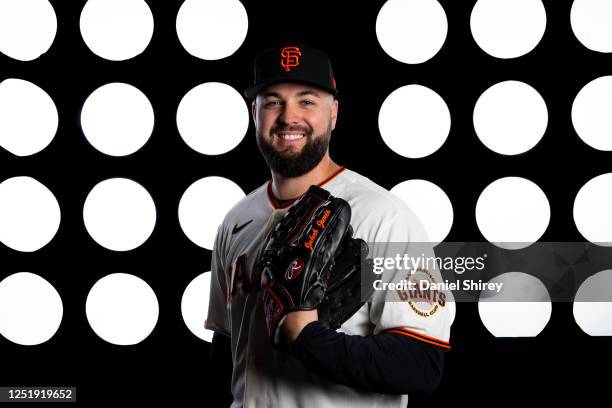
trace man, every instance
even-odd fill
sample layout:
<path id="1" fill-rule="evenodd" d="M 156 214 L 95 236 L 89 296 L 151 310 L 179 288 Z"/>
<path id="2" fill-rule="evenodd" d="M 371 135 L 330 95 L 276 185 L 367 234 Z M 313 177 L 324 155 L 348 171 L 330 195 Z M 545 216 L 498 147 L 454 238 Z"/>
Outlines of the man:
<path id="1" fill-rule="evenodd" d="M 210 301 L 206 327 L 215 331 L 213 347 L 218 349 L 224 335 L 231 342 L 233 407 L 405 407 L 410 392 L 432 393 L 441 380 L 444 352 L 449 349 L 450 322 L 448 306 L 443 300 L 434 305 L 433 312 L 423 313 L 419 310 L 431 306 L 431 302 L 406 298 L 406 294 L 375 292 L 372 298 L 336 331 L 323 327 L 317 319 L 317 311 L 295 311 L 287 314 L 279 329 L 291 351 L 283 353 L 272 346 L 266 330 L 259 276 L 253 274 L 255 260 L 267 235 L 289 207 L 314 184 L 347 201 L 352 208 L 351 223 L 356 238 L 383 243 L 372 249 L 373 255 L 384 253 L 386 242 L 405 242 L 407 252 L 413 250 L 411 243 L 428 241 L 423 227 L 413 213 L 400 199 L 367 178 L 336 163 L 331 159 L 328 148 L 338 115 L 338 93 L 330 61 L 323 52 L 301 43 L 289 43 L 263 51 L 255 58 L 255 82 L 244 94 L 251 99 L 258 146 L 271 171 L 272 179 L 249 194 L 231 209 L 218 229 L 213 251 Z M 406 275 L 404 271 L 392 270 L 391 279 Z M 355 144 L 365 139 L 363 135 L 355 135 Z"/>

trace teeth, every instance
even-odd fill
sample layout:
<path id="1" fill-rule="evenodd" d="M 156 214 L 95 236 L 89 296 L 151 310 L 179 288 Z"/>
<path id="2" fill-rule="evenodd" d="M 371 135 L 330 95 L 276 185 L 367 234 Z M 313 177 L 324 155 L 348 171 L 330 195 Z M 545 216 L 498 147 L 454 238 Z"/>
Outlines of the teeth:
<path id="1" fill-rule="evenodd" d="M 279 134 L 280 137 L 284 140 L 293 140 L 298 139 L 305 136 L 303 135 L 305 134 L 301 133 L 299 134 Z"/>

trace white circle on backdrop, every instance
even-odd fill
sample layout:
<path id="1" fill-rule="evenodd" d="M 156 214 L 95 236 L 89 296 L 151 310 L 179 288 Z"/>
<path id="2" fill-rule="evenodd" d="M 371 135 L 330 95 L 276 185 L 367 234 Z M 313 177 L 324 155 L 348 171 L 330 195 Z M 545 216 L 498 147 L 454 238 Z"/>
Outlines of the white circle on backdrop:
<path id="1" fill-rule="evenodd" d="M 535 337 L 545 328 L 551 317 L 552 307 L 550 296 L 545 286 L 538 278 L 523 272 L 507 272 L 492 279 L 488 282 L 502 284 L 500 292 L 494 290 L 481 292 L 478 304 L 478 309 L 481 320 L 487 330 L 496 337 Z"/>
<path id="2" fill-rule="evenodd" d="M 88 0 L 81 13 L 80 20 L 80 29 L 83 40 L 92 52 L 102 58 L 113 61 L 123 61 L 134 57 L 142 53 L 147 47 L 153 35 L 154 21 L 152 13 L 147 3 L 142 0 Z"/>
<path id="3" fill-rule="evenodd" d="M 81 125 L 85 136 L 92 146 L 101 152 L 113 156 L 125 156 L 133 153 L 140 149 L 150 138 L 154 125 L 154 113 L 152 105 L 144 93 L 134 86 L 123 83 L 110 83 L 95 90 L 85 101 L 81 114 Z"/>
<path id="4" fill-rule="evenodd" d="M 476 219 L 478 227 L 485 239 L 499 247 L 507 249 L 519 249 L 527 247 L 538 240 L 545 232 L 550 220 L 551 209 L 548 200 L 544 192 L 532 181 L 519 177 L 504 177 L 492 182 L 481 192 L 476 205 Z"/>
<path id="5" fill-rule="evenodd" d="M 199 338 L 208 342 L 212 342 L 213 331 L 204 328 L 204 323 L 208 313 L 211 278 L 211 274 L 209 271 L 199 275 L 189 283 L 183 294 L 181 304 L 181 310 L 184 322 L 190 331 Z"/>
<path id="6" fill-rule="evenodd" d="M 132 180 L 124 178 L 111 178 L 98 183 L 88 194 L 83 209 L 83 217 L 86 228 L 89 234 L 97 243 L 105 248 L 116 251 L 126 251 L 134 249 L 143 244 L 150 236 L 155 226 L 156 220 L 156 209 L 153 199 L 143 186 Z"/>
<path id="7" fill-rule="evenodd" d="M 248 129 L 249 123 L 249 112 L 242 96 L 232 87 L 226 84 L 215 82 L 209 82 L 197 86 L 190 90 L 181 100 L 178 107 L 176 119 L 179 134 L 188 146 L 200 153 L 210 155 L 217 155 L 225 153 L 236 147 L 243 139 Z"/>
<path id="8" fill-rule="evenodd" d="M 52 338 L 59 328 L 63 314 L 63 304 L 57 291 L 49 282 L 40 276 L 29 272 L 20 272 L 12 274 L 0 281 L 0 334 L 7 339 L 17 344 L 31 346 L 43 343 Z"/>
<path id="9" fill-rule="evenodd" d="M 612 336 L 612 293 L 609 291 L 612 286 L 612 270 L 608 269 L 597 273 L 587 278 L 580 286 L 576 294 L 573 305 L 573 312 L 574 318 L 579 327 L 587 334 L 591 336 Z"/>
<path id="10" fill-rule="evenodd" d="M 507 155 L 514 155 L 526 152 L 535 146 L 542 138 L 546 130 L 548 122 L 548 112 L 545 101 L 537 91 L 529 85 L 518 81 L 504 81 L 490 87 L 480 96 L 474 108 L 473 121 L 475 130 L 478 137 L 486 147 L 497 153 Z"/>
<path id="11" fill-rule="evenodd" d="M 144 280 L 134 275 L 123 273 L 114 273 L 106 276 L 97 281 L 89 291 L 86 301 L 86 316 L 92 330 L 101 338 L 109 343 L 117 345 L 133 345 L 139 343 L 149 336 L 155 327 L 159 314 L 159 304 L 154 291 Z"/>
<path id="12" fill-rule="evenodd" d="M 608 53 L 612 52 L 612 3 L 608 0 L 574 0 L 571 9 L 570 16 L 571 28 L 577 39 L 587 48 L 593 51 Z"/>
<path id="13" fill-rule="evenodd" d="M 211 176 L 197 180 L 186 189 L 180 200 L 178 212 L 180 226 L 187 237 L 195 244 L 203 248 L 212 250 L 214 241 L 218 228 L 228 211 L 239 201 L 246 196 L 243 190 L 231 180 L 216 176 Z"/>
<path id="14" fill-rule="evenodd" d="M 14 250 L 24 252 L 33 252 L 42 248 L 50 242 L 56 234 L 59 228 L 61 217 L 61 211 L 57 200 L 51 191 L 44 185 L 33 178 L 25 176 L 8 178 L 0 184 L 0 242 Z"/>
<path id="15" fill-rule="evenodd" d="M 45 91 L 33 83 L 19 79 L 10 78 L 0 82 L 0 146 L 16 156 L 28 156 L 39 152 L 49 145 L 55 136 L 58 128 L 58 111 L 52 99 Z"/>
<path id="16" fill-rule="evenodd" d="M 0 5 L 0 52 L 14 59 L 24 61 L 32 61 L 48 51 L 54 41 L 57 31 L 57 19 L 54 9 L 48 0 L 1 0 Z"/>
<path id="17" fill-rule="evenodd" d="M 585 85 L 579 92 L 574 100 L 571 113 L 572 121 L 575 130 L 579 137 L 588 145 L 595 149 L 605 151 L 612 151 L 612 115 L 609 113 L 612 112 L 612 76 L 604 76 L 591 81 Z"/>
<path id="18" fill-rule="evenodd" d="M 421 221 L 431 241 L 435 243 L 434 246 L 443 241 L 449 233 L 453 223 L 453 209 L 452 204 L 449 198 L 443 190 L 435 184 L 426 180 L 414 179 L 402 182 L 393 187 L 390 191 L 402 199 L 412 210 Z"/>
<path id="19" fill-rule="evenodd" d="M 598 245 L 607 247 L 612 245 L 612 173 L 606 173 L 595 177 L 590 180 L 582 186 L 575 197 L 573 209 L 573 216 L 576 227 L 582 236 L 589 241 Z"/>
<path id="20" fill-rule="evenodd" d="M 246 37 L 248 29 L 248 14 L 240 1 L 236 0 L 185 0 L 178 12 L 176 22 L 176 29 L 179 40 L 186 51 L 191 55 L 204 60 L 218 60 L 229 56 L 239 49 Z"/>
<path id="21" fill-rule="evenodd" d="M 515 58 L 527 54 L 535 48 L 543 37 L 546 26 L 546 11 L 541 0 L 478 0 L 472 10 L 470 21 L 471 32 L 475 41 L 481 49 L 491 56 L 504 59 Z"/>
<path id="22" fill-rule="evenodd" d="M 376 20 L 376 36 L 381 46 L 386 53 L 397 61 L 409 64 L 417 64 L 425 62 L 435 56 L 443 45 L 447 35 L 448 27 L 447 17 L 443 8 L 437 0 L 389 0 L 381 7 Z"/>
<path id="23" fill-rule="evenodd" d="M 420 85 L 413 84 L 398 88 L 387 97 L 381 106 L 378 119 L 379 130 L 382 138 L 389 148 L 401 156 L 412 158 L 421 158 L 432 154 L 442 146 L 449 135 L 451 124 L 450 112 L 444 100 L 435 91 Z"/>

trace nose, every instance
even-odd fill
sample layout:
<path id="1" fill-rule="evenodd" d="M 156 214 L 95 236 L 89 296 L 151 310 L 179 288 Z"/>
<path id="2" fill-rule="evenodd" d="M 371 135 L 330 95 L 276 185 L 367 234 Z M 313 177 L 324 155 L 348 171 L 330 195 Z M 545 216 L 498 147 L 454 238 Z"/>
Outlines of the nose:
<path id="1" fill-rule="evenodd" d="M 278 118 L 279 123 L 284 124 L 295 124 L 299 123 L 299 114 L 297 106 L 289 102 L 288 102 L 283 105 Z"/>

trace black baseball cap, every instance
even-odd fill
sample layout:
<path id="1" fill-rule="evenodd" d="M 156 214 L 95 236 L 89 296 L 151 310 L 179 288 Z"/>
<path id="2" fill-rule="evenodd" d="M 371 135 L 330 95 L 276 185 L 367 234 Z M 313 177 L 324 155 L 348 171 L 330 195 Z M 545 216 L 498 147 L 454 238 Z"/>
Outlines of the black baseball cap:
<path id="1" fill-rule="evenodd" d="M 299 82 L 318 87 L 330 93 L 337 99 L 338 93 L 331 63 L 327 55 L 322 51 L 299 42 L 286 42 L 278 46 L 266 49 L 257 55 L 254 62 L 254 81 L 252 86 L 245 90 L 244 95 L 249 98 L 254 98 L 259 91 L 270 85 L 283 82 Z"/>

